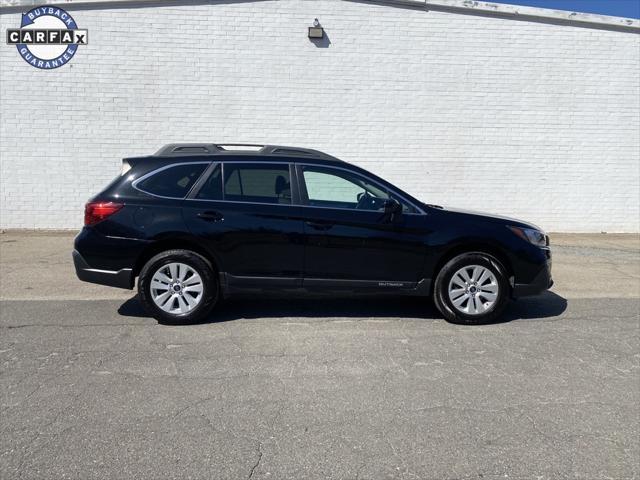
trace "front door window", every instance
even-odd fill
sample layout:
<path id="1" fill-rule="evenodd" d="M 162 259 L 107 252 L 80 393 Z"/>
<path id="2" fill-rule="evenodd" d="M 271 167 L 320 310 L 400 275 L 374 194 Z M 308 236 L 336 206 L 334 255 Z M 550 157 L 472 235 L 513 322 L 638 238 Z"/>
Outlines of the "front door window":
<path id="1" fill-rule="evenodd" d="M 397 198 L 385 188 L 374 183 L 359 175 L 347 171 L 323 167 L 309 166 L 303 166 L 303 175 L 306 187 L 309 205 L 317 207 L 349 209 L 371 211 L 383 211 L 385 200 L 393 198 L 401 204 L 405 213 L 414 213 L 415 209 Z"/>

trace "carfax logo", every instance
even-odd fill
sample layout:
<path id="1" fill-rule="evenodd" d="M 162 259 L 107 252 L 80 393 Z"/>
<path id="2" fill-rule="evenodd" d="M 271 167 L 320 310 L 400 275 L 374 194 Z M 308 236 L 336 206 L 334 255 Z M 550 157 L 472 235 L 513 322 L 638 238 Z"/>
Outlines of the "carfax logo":
<path id="1" fill-rule="evenodd" d="M 20 29 L 7 29 L 7 43 L 16 46 L 19 53 L 26 62 L 37 68 L 44 69 L 55 69 L 68 63 L 75 54 L 79 45 L 88 45 L 88 31 L 80 29 L 71 15 L 61 8 L 52 6 L 35 7 L 22 15 Z"/>

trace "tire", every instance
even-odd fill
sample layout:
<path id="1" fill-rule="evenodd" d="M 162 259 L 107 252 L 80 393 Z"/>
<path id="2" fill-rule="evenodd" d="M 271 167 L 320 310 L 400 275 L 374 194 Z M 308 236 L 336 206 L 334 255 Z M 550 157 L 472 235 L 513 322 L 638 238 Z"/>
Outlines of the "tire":
<path id="1" fill-rule="evenodd" d="M 206 318 L 218 301 L 219 297 L 219 284 L 214 270 L 209 262 L 202 256 L 192 251 L 175 249 L 163 252 L 150 259 L 141 270 L 138 283 L 138 295 L 146 311 L 161 323 L 166 324 L 194 324 Z"/>
<path id="2" fill-rule="evenodd" d="M 471 325 L 484 324 L 499 321 L 508 303 L 510 295 L 510 287 L 507 274 L 503 266 L 493 257 L 487 254 L 479 252 L 472 252 L 458 255 L 445 264 L 436 277 L 433 299 L 436 306 L 446 320 L 452 323 Z"/>

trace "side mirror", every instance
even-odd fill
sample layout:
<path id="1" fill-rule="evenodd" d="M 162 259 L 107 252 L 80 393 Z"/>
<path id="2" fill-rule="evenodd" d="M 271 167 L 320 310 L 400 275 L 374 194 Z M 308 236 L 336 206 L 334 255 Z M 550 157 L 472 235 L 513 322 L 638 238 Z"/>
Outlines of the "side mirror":
<path id="1" fill-rule="evenodd" d="M 385 221 L 393 222 L 397 220 L 402 213 L 402 206 L 399 202 L 394 199 L 389 199 L 384 201 L 383 205 L 384 217 Z"/>

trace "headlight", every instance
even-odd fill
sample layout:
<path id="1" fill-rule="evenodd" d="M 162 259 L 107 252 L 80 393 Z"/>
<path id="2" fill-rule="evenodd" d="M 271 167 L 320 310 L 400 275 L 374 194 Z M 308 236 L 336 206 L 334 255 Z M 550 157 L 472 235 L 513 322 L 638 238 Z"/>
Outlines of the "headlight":
<path id="1" fill-rule="evenodd" d="M 548 246 L 548 238 L 545 233 L 538 230 L 512 226 L 507 227 L 514 233 L 523 239 L 535 245 L 540 247 L 544 247 Z"/>

